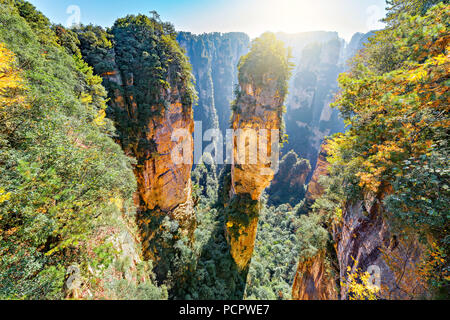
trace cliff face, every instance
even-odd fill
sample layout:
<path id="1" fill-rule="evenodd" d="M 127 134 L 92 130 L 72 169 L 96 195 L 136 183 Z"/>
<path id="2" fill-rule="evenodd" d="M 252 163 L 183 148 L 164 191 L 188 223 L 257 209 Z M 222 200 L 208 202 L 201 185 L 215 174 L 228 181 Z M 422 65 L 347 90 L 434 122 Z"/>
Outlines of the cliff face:
<path id="1" fill-rule="evenodd" d="M 349 273 L 361 275 L 367 271 L 371 276 L 370 281 L 375 285 L 380 285 L 381 290 L 376 294 L 381 299 L 412 299 L 425 295 L 425 285 L 421 280 L 419 268 L 423 252 L 423 248 L 414 236 L 406 237 L 392 233 L 388 218 L 389 214 L 385 209 L 382 202 L 389 190 L 385 190 L 378 195 L 370 197 L 348 204 L 343 208 L 342 221 L 328 226 L 328 230 L 333 241 L 333 247 L 319 252 L 313 257 L 299 263 L 293 287 L 293 298 L 301 300 L 321 300 L 338 299 L 347 300 L 351 294 L 347 281 Z M 324 186 L 320 185 L 319 180 L 321 176 L 328 175 L 327 148 L 325 143 L 321 148 L 320 156 L 306 195 L 305 212 L 310 211 L 311 205 L 324 194 Z M 336 261 L 339 276 L 333 276 L 330 271 L 329 261 Z M 340 292 L 336 279 L 341 283 Z"/>
<path id="2" fill-rule="evenodd" d="M 276 174 L 270 186 L 267 190 L 267 194 L 269 195 L 268 204 L 271 205 L 280 205 L 284 203 L 288 203 L 294 206 L 302 200 L 305 194 L 305 185 L 307 178 L 311 171 L 311 167 L 308 160 L 300 159 L 294 151 L 291 151 L 285 155 L 280 162 L 278 175 Z"/>
<path id="3" fill-rule="evenodd" d="M 320 177 L 328 175 L 328 170 L 329 164 L 327 160 L 328 152 L 326 143 L 323 143 L 320 149 L 320 151 L 314 172 L 312 177 L 308 185 L 307 191 L 305 197 L 307 202 L 311 204 L 321 196 L 323 195 L 324 189 L 322 185 L 320 185 L 319 181 Z"/>
<path id="4" fill-rule="evenodd" d="M 370 37 L 374 36 L 376 32 L 372 31 L 365 34 L 361 33 L 357 33 L 353 35 L 350 41 L 346 47 L 344 53 L 343 59 L 344 63 L 348 63 L 348 61 L 354 57 L 357 52 L 361 50 L 368 41 Z"/>
<path id="5" fill-rule="evenodd" d="M 193 145 L 192 134 L 194 130 L 193 105 L 195 98 L 195 91 L 189 63 L 175 39 L 175 32 L 172 26 L 162 23 L 157 19 L 144 16 L 129 16 L 118 20 L 108 32 L 100 28 L 87 27 L 78 31 L 82 53 L 103 77 L 105 86 L 109 93 L 108 115 L 116 124 L 118 142 L 128 156 L 135 158 L 134 171 L 138 185 L 135 201 L 138 208 L 138 219 L 145 258 L 157 260 L 157 252 L 168 246 L 159 242 L 164 240 L 157 233 L 166 231 L 162 226 L 165 216 L 177 222 L 181 236 L 192 239 L 195 221 L 191 196 L 191 174 L 193 159 Z M 164 270 L 157 274 L 164 278 Z M 115 42 L 107 42 L 112 36 Z"/>
<path id="6" fill-rule="evenodd" d="M 237 76 L 238 72 L 237 67 L 240 57 L 248 52 L 249 38 L 245 33 L 212 33 L 197 35 L 187 32 L 180 32 L 177 37 L 177 40 L 180 44 L 185 49 L 193 68 L 193 73 L 196 79 L 196 87 L 199 97 L 198 105 L 194 109 L 194 117 L 195 121 L 202 121 L 204 130 L 220 128 L 222 132 L 229 128 L 229 122 L 231 115 L 230 104 L 233 99 L 234 89 L 237 82 Z"/>
<path id="7" fill-rule="evenodd" d="M 193 143 L 190 138 L 193 132 L 193 121 L 191 112 L 187 113 L 183 113 L 181 101 L 172 104 L 164 112 L 162 117 L 159 121 L 152 120 L 146 129 L 150 131 L 145 134 L 146 139 L 153 142 L 156 146 L 156 154 L 150 154 L 150 151 L 146 150 L 141 154 L 136 152 L 139 159 L 144 159 L 143 166 L 136 171 L 139 188 L 139 192 L 142 201 L 147 209 L 154 209 L 158 207 L 163 211 L 170 211 L 174 209 L 179 205 L 188 201 L 191 195 L 190 176 L 192 165 L 192 153 L 188 159 L 190 163 L 184 164 L 178 164 L 174 162 L 171 156 L 171 151 L 181 147 L 187 142 L 190 146 L 190 150 L 193 150 Z M 176 142 L 172 141 L 172 136 L 176 130 L 185 130 L 190 135 Z"/>
<path id="8" fill-rule="evenodd" d="M 290 135 L 294 150 L 298 151 L 301 156 L 307 158 L 314 165 L 322 142 L 325 136 L 344 130 L 343 122 L 339 119 L 337 110 L 331 110 L 330 105 L 333 101 L 334 95 L 338 91 L 336 79 L 343 69 L 339 64 L 340 53 L 343 48 L 343 44 L 339 39 L 335 39 L 323 44 L 311 44 L 304 49 L 288 101 L 288 112 L 286 122 L 288 134 Z"/>
<path id="9" fill-rule="evenodd" d="M 339 74 L 345 71 L 347 67 L 347 60 L 354 56 L 363 46 L 370 34 L 356 34 L 349 45 L 334 32 L 312 32 L 289 35 L 280 33 L 277 37 L 293 47 L 294 60 L 297 66 L 290 84 L 289 95 L 286 102 L 287 109 L 286 118 L 286 130 L 289 137 L 289 143 L 285 145 L 283 151 L 293 150 L 301 157 L 309 160 L 314 168 L 324 137 L 335 133 L 344 131 L 344 123 L 339 117 L 339 112 L 330 108 L 330 103 L 334 102 L 334 97 L 338 90 L 337 79 Z"/>
<path id="10" fill-rule="evenodd" d="M 233 163 L 231 167 L 231 188 L 230 192 L 231 208 L 228 213 L 226 230 L 232 256 L 241 270 L 247 269 L 253 252 L 258 222 L 260 196 L 273 179 L 275 172 L 275 165 L 272 153 L 272 148 L 279 143 L 279 131 L 282 126 L 283 105 L 287 89 L 287 84 L 290 74 L 289 54 L 281 41 L 277 41 L 274 35 L 267 33 L 253 42 L 251 52 L 242 58 L 239 67 L 239 80 L 240 88 L 233 106 L 232 127 L 235 134 L 233 141 Z M 276 130 L 277 134 L 272 134 L 272 130 Z"/>
<path id="11" fill-rule="evenodd" d="M 140 123 L 144 125 L 134 129 L 133 136 L 125 138 L 121 143 L 123 148 L 127 154 L 137 158 L 137 164 L 134 171 L 137 178 L 138 186 L 139 206 L 141 211 L 153 210 L 157 208 L 165 212 L 170 212 L 180 205 L 190 200 L 191 194 L 190 178 L 193 158 L 192 154 L 188 156 L 188 163 L 176 164 L 172 158 L 172 151 L 189 145 L 193 151 L 193 141 L 191 137 L 194 127 L 192 108 L 184 108 L 182 103 L 183 95 L 176 87 L 172 90 L 162 93 L 162 99 L 170 102 L 163 110 L 159 110 L 160 114 L 156 117 L 140 118 L 142 114 L 138 111 L 139 105 L 134 99 L 132 92 L 132 75 L 125 81 L 120 81 L 115 84 L 127 83 L 129 85 L 122 85 L 123 95 L 116 90 L 115 100 L 111 102 L 111 106 L 117 112 L 129 115 L 128 121 L 135 123 Z M 187 135 L 176 141 L 172 141 L 172 135 L 178 130 L 185 130 Z M 160 107 L 152 106 L 150 111 L 155 111 Z"/>
<path id="12" fill-rule="evenodd" d="M 390 224 L 386 217 L 386 212 L 381 202 L 383 195 L 360 201 L 347 205 L 343 213 L 343 221 L 341 225 L 333 229 L 333 237 L 336 244 L 336 249 L 340 272 L 340 280 L 346 284 L 347 273 L 362 272 L 370 272 L 373 280 L 380 279 L 381 289 L 377 294 L 382 299 L 396 300 L 417 298 L 426 294 L 425 285 L 421 280 L 419 268 L 423 252 L 423 248 L 413 236 L 407 238 L 393 234 L 390 230 Z M 341 299 L 348 299 L 349 295 L 348 289 L 345 284 L 341 289 Z"/>
<path id="13" fill-rule="evenodd" d="M 242 130 L 243 136 L 248 132 L 258 132 L 262 129 L 271 130 L 278 130 L 281 125 L 278 110 L 282 105 L 283 101 L 277 95 L 276 82 L 273 80 L 267 82 L 264 89 L 254 86 L 254 84 L 241 84 L 243 92 L 240 98 L 237 102 L 239 112 L 234 112 L 232 119 L 232 126 L 235 131 Z M 258 202 L 263 191 L 268 187 L 274 176 L 274 172 L 270 167 L 272 163 L 270 157 L 272 150 L 272 141 L 268 137 L 267 146 L 267 154 L 261 157 L 253 164 L 250 164 L 250 156 L 254 154 L 254 150 L 250 149 L 251 143 L 238 144 L 240 138 L 235 138 L 235 142 L 233 152 L 234 163 L 231 169 L 231 197 L 240 197 L 247 196 L 253 201 Z M 239 235 L 230 237 L 231 254 L 240 268 L 243 269 L 248 266 L 252 255 L 258 222 L 257 216 L 252 216 L 248 224 L 240 225 L 238 231 Z M 233 228 L 235 227 L 235 222 L 229 222 Z M 246 161 L 242 153 L 245 153 Z M 249 212 L 244 212 L 244 214 L 249 214 Z"/>
<path id="14" fill-rule="evenodd" d="M 336 278 L 332 273 L 329 258 L 330 254 L 327 249 L 322 249 L 313 256 L 305 260 L 300 260 L 294 282 L 292 292 L 292 296 L 294 300 L 337 300 L 339 295 L 337 287 Z M 328 154 L 327 143 L 322 144 L 316 166 L 311 181 L 309 182 L 305 198 L 304 208 L 302 208 L 302 213 L 310 213 L 311 207 L 317 199 L 323 195 L 324 189 L 319 182 L 320 177 L 328 174 L 329 163 L 327 161 Z"/>
<path id="15" fill-rule="evenodd" d="M 272 161 L 270 156 L 272 152 L 271 130 L 281 130 L 281 119 L 279 115 L 279 111 L 283 103 L 283 99 L 280 95 L 277 86 L 277 79 L 268 79 L 262 88 L 252 83 L 241 84 L 243 91 L 241 96 L 237 102 L 237 107 L 232 118 L 232 128 L 237 134 L 234 143 L 233 153 L 234 163 L 232 167 L 232 194 L 250 194 L 252 200 L 259 200 L 262 193 L 269 185 L 274 176 L 274 170 L 271 169 Z M 261 130 L 267 130 L 267 138 L 266 147 L 267 153 L 254 155 L 256 149 L 252 149 L 252 143 L 247 140 L 244 143 L 244 136 L 254 134 L 260 134 Z M 258 147 L 261 148 L 262 142 L 261 137 L 257 137 L 260 143 Z M 251 157 L 255 157 L 258 156 L 257 161 L 252 161 Z M 237 130 L 241 130 L 242 134 L 240 137 Z"/>
<path id="16" fill-rule="evenodd" d="M 338 300 L 338 293 L 336 289 L 336 283 L 332 275 L 328 273 L 325 259 L 326 255 L 326 251 L 321 251 L 315 256 L 305 261 L 300 262 L 298 265 L 297 272 L 294 281 L 292 293 L 292 298 L 295 300 Z"/>
<path id="17" fill-rule="evenodd" d="M 117 90 L 115 98 L 110 104 L 112 108 L 130 116 L 128 121 L 135 122 L 143 122 L 144 126 L 137 129 L 133 138 L 134 142 L 130 144 L 130 137 L 123 141 L 122 146 L 126 153 L 136 158 L 138 163 L 135 167 L 135 173 L 138 183 L 138 190 L 139 202 L 137 203 L 142 211 L 151 210 L 158 208 L 168 213 L 179 205 L 187 202 L 191 196 L 190 174 L 192 167 L 192 154 L 187 158 L 190 163 L 182 164 L 174 163 L 172 156 L 172 151 L 187 145 L 193 150 L 193 142 L 191 138 L 194 128 L 194 123 L 191 110 L 183 111 L 182 96 L 175 90 L 171 92 L 166 92 L 164 98 L 171 102 L 162 112 L 160 116 L 147 119 L 139 119 L 138 103 L 134 102 L 133 96 L 126 93 L 127 86 L 123 97 Z M 172 141 L 172 135 L 178 130 L 185 130 L 188 135 L 176 141 Z M 116 84 L 120 85 L 123 81 L 117 81 Z"/>

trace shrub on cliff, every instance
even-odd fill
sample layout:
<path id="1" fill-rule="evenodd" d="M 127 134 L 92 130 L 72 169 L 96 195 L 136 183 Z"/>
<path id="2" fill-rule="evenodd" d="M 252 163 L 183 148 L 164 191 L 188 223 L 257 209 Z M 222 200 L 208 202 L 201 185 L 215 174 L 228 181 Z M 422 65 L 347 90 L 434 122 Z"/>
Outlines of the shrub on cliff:
<path id="1" fill-rule="evenodd" d="M 393 6 L 388 15 L 389 26 L 376 34 L 361 54 L 354 59 L 351 72 L 340 76 L 339 82 L 342 89 L 336 103 L 350 128 L 348 132 L 336 136 L 331 143 L 331 185 L 340 187 L 333 190 L 328 188 L 321 205 L 326 204 L 332 213 L 338 213 L 340 205 L 357 197 L 363 199 L 366 194 L 377 196 L 384 200 L 388 213 L 386 217 L 395 233 L 400 234 L 411 232 L 420 235 L 433 256 L 442 251 L 445 257 L 423 276 L 433 287 L 444 291 L 449 289 L 449 244 L 448 230 L 450 226 L 448 211 L 450 204 L 448 161 L 448 139 L 449 115 L 448 93 L 449 71 L 449 21 L 450 6 L 445 4 L 432 5 L 438 1 L 389 1 Z"/>
<path id="2" fill-rule="evenodd" d="M 51 299 L 64 298 L 62 289 L 67 266 L 79 265 L 82 274 L 91 279 L 87 268 L 96 265 L 102 270 L 109 265 L 115 253 L 108 244 L 94 242 L 93 236 L 107 219 L 112 220 L 110 227 L 117 227 L 117 217 L 133 212 L 132 197 L 136 185 L 129 160 L 111 138 L 114 130 L 111 122 L 104 118 L 106 92 L 101 85 L 101 81 L 83 61 L 68 54 L 67 50 L 58 44 L 58 36 L 52 31 L 49 21 L 31 5 L 24 1 L 0 1 L 0 19 L 2 23 L 0 30 L 0 71 L 3 82 L 4 72 L 13 78 L 0 88 L 0 298 Z M 91 245 L 93 252 L 86 250 Z"/>

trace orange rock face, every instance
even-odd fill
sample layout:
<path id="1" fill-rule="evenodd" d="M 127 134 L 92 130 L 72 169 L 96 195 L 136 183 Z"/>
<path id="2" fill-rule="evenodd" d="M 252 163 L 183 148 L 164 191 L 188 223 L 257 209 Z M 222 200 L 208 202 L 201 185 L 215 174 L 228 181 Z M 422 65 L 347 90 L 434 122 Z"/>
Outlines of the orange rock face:
<path id="1" fill-rule="evenodd" d="M 272 143 L 278 143 L 279 135 L 275 137 L 278 141 L 272 141 L 273 137 L 272 130 L 280 130 L 281 126 L 281 122 L 279 114 L 283 101 L 276 89 L 275 83 L 271 85 L 272 80 L 267 82 L 267 87 L 263 91 L 259 88 L 255 88 L 250 84 L 243 86 L 245 92 L 238 102 L 239 111 L 233 113 L 232 122 L 232 127 L 237 136 L 234 138 L 234 150 L 233 154 L 234 162 L 232 166 L 232 194 L 250 194 L 253 200 L 259 200 L 262 193 L 270 184 L 274 177 L 275 172 L 272 167 Z M 240 129 L 241 135 L 238 135 Z M 266 130 L 266 134 L 262 130 Z"/>
<path id="2" fill-rule="evenodd" d="M 334 277 L 330 274 L 327 271 L 325 256 L 325 252 L 321 250 L 315 257 L 299 263 L 293 286 L 292 296 L 294 300 L 337 300 L 338 296 L 336 289 L 336 283 Z"/>
<path id="3" fill-rule="evenodd" d="M 134 170 L 137 182 L 137 191 L 134 198 L 138 208 L 137 223 L 139 228 L 144 258 L 152 260 L 157 263 L 159 259 L 159 253 L 155 251 L 156 232 L 161 228 L 157 225 L 166 216 L 177 221 L 181 235 L 192 239 L 196 224 L 192 200 L 191 173 L 193 162 L 193 149 L 194 145 L 192 136 L 194 129 L 193 111 L 191 105 L 183 105 L 184 88 L 178 85 L 173 85 L 170 89 L 162 90 L 160 94 L 162 100 L 170 102 L 164 106 L 154 106 L 144 112 L 129 89 L 133 84 L 132 77 L 125 81 L 119 72 L 111 72 L 103 76 L 108 80 L 120 86 L 123 90 L 115 89 L 113 98 L 110 103 L 118 110 L 125 119 L 115 119 L 131 123 L 129 128 L 118 126 L 120 137 L 119 141 L 126 154 L 136 159 Z"/>
<path id="4" fill-rule="evenodd" d="M 147 125 L 141 128 L 137 127 L 130 138 L 125 141 L 120 141 L 125 152 L 131 156 L 135 157 L 138 162 L 134 169 L 138 184 L 138 195 L 136 203 L 141 211 L 152 210 L 157 208 L 165 212 L 170 212 L 178 206 L 187 202 L 191 197 L 191 173 L 193 162 L 193 145 L 192 134 L 194 130 L 194 124 L 192 107 L 185 108 L 181 102 L 181 94 L 175 87 L 172 91 L 160 93 L 165 99 L 173 102 L 161 111 L 159 115 L 147 119 Z M 125 110 L 131 121 L 138 122 L 143 120 L 138 118 L 137 105 L 133 96 L 124 97 L 116 90 L 114 102 L 120 109 Z M 184 161 L 174 161 L 172 151 L 184 148 L 189 154 L 183 154 Z M 107 75 L 108 79 L 122 86 L 124 82 L 117 73 L 113 72 L 112 75 Z M 182 132 L 186 134 L 174 137 L 174 132 Z M 158 107 L 153 107 L 154 112 Z"/>
<path id="5" fill-rule="evenodd" d="M 233 158 L 234 162 L 231 169 L 231 198 L 248 196 L 252 200 L 258 202 L 263 192 L 270 184 L 275 175 L 272 153 L 273 143 L 279 143 L 279 132 L 281 125 L 280 109 L 284 101 L 280 96 L 276 88 L 276 81 L 268 79 L 263 90 L 251 84 L 241 85 L 243 91 L 237 102 L 235 111 L 232 118 L 232 127 L 236 135 L 234 139 Z M 227 236 L 231 249 L 231 254 L 239 268 L 243 270 L 247 268 L 252 257 L 258 224 L 258 217 L 253 215 L 248 223 L 237 226 L 235 221 L 229 220 L 227 226 Z M 239 229 L 232 233 L 231 228 Z M 250 216 L 251 212 L 242 212 Z M 276 130 L 276 134 L 272 134 L 272 130 Z M 247 210 L 243 208 L 238 210 Z"/>
<path id="6" fill-rule="evenodd" d="M 169 109 L 164 111 L 163 115 L 159 121 L 153 119 L 149 121 L 147 139 L 154 142 L 156 149 L 152 154 L 144 154 L 145 158 L 142 165 L 137 167 L 135 171 L 138 182 L 138 189 L 140 198 L 145 208 L 151 210 L 158 208 L 167 212 L 171 211 L 181 204 L 186 203 L 191 196 L 191 173 L 193 158 L 193 153 L 187 156 L 188 163 L 178 163 L 173 161 L 172 156 L 172 151 L 184 146 L 193 151 L 193 144 L 192 135 L 194 128 L 193 117 L 183 114 L 182 105 L 178 103 L 171 105 Z M 177 130 L 185 130 L 188 136 L 180 137 L 178 141 L 172 141 L 172 135 Z"/>
<path id="7" fill-rule="evenodd" d="M 313 202 L 321 196 L 322 196 L 324 191 L 324 187 L 320 185 L 319 181 L 320 177 L 328 175 L 328 171 L 329 163 L 327 162 L 328 152 L 326 142 L 322 144 L 322 146 L 319 155 L 316 167 L 311 180 L 308 186 L 306 195 L 305 196 L 308 202 Z"/>

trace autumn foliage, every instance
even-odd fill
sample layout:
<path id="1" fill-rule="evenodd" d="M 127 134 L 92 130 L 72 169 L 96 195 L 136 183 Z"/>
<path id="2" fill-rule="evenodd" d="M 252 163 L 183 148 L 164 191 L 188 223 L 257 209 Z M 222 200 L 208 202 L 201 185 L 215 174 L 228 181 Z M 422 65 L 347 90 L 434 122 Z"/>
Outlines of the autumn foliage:
<path id="1" fill-rule="evenodd" d="M 448 257 L 450 240 L 448 235 L 449 221 L 448 209 L 449 205 L 448 131 L 450 126 L 449 111 L 449 94 L 450 44 L 449 19 L 450 5 L 438 4 L 433 6 L 424 14 L 412 14 L 406 10 L 401 10 L 390 16 L 389 27 L 377 33 L 366 47 L 352 62 L 351 71 L 340 76 L 339 83 L 342 89 L 334 105 L 339 108 L 349 129 L 346 133 L 336 135 L 330 142 L 331 178 L 342 182 L 344 202 L 357 198 L 363 199 L 371 195 L 384 202 L 392 230 L 401 234 L 412 232 L 418 235 L 431 253 L 423 261 L 437 266 L 428 270 L 422 276 L 427 279 L 439 269 L 440 280 L 435 280 L 432 285 L 440 290 L 448 287 L 448 278 L 443 270 L 449 270 Z M 437 250 L 442 253 L 439 266 L 433 262 L 432 255 Z"/>

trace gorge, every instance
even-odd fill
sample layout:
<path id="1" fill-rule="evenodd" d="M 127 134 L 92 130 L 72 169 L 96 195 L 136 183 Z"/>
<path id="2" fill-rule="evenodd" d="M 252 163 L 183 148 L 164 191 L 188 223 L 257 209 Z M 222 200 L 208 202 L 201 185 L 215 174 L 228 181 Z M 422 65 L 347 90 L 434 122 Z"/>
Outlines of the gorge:
<path id="1" fill-rule="evenodd" d="M 20 0 L 0 0 L 0 299 L 49 299 L 322 300 L 429 299 L 448 296 L 448 144 L 449 6 L 446 0 L 390 8 L 384 30 L 355 34 L 348 44 L 337 32 L 265 33 L 254 39 L 242 32 L 197 34 L 177 31 L 171 23 L 163 22 L 156 12 L 121 17 L 109 28 L 82 24 L 71 28 L 53 24 L 29 2 Z M 208 129 L 220 130 L 224 139 L 227 130 L 234 132 L 229 146 L 216 143 L 215 153 L 196 154 L 193 136 L 203 136 Z M 219 148 L 231 148 L 229 163 L 214 163 Z M 183 162 L 174 161 L 174 151 L 181 151 Z"/>

